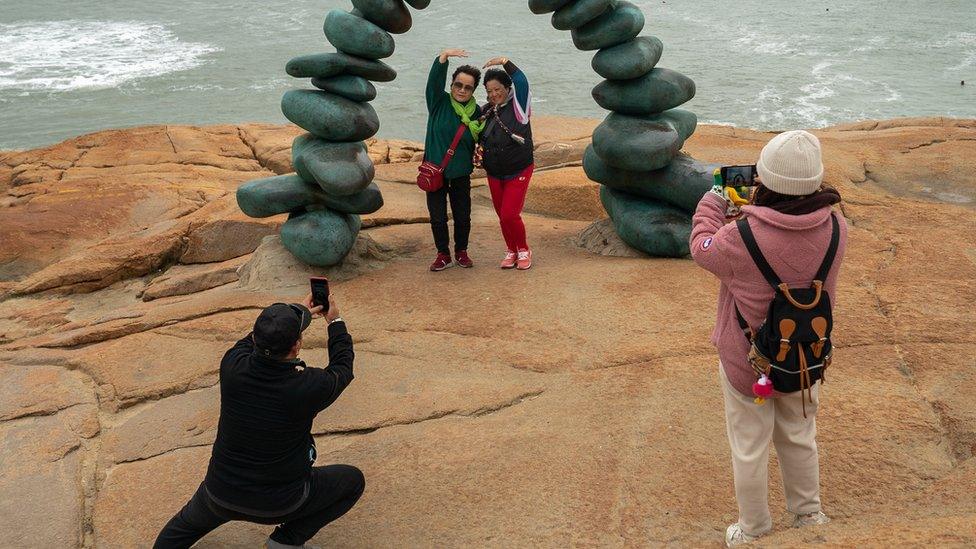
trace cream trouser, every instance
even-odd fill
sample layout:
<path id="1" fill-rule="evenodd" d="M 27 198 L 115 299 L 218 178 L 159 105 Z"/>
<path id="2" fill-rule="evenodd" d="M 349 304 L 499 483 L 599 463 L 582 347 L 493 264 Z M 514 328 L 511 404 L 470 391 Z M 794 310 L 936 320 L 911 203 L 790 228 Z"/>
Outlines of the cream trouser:
<path id="1" fill-rule="evenodd" d="M 742 394 L 731 386 L 720 363 L 720 382 L 723 387 L 728 437 L 731 451 L 736 498 L 739 509 L 739 523 L 746 534 L 759 535 L 766 533 L 772 526 L 767 500 L 768 482 L 769 443 L 771 438 L 775 446 L 780 466 L 788 510 L 795 514 L 815 513 L 821 510 L 819 491 L 819 469 L 815 418 L 819 400 L 819 384 L 814 387 L 812 394 L 813 403 L 806 402 L 807 419 L 803 417 L 801 398 L 807 398 L 799 392 L 782 397 L 769 399 L 762 405 L 756 405 L 753 399 Z"/>

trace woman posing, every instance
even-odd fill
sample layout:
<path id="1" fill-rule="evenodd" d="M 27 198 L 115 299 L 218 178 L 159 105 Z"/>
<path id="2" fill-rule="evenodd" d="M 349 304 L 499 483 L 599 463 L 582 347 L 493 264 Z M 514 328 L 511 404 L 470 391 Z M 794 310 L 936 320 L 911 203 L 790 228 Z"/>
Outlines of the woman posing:
<path id="1" fill-rule="evenodd" d="M 499 219 L 502 233 L 507 246 L 507 253 L 501 263 L 503 269 L 517 268 L 523 271 L 532 266 L 532 254 L 527 243 L 525 227 L 520 215 L 534 167 L 532 132 L 530 123 L 531 107 L 528 81 L 524 73 L 506 57 L 496 57 L 485 63 L 484 68 L 501 65 L 505 70 L 496 68 L 488 70 L 483 79 L 489 102 L 482 109 L 482 116 L 485 126 L 481 136 L 482 164 L 487 173 L 489 186 L 494 207 Z"/>

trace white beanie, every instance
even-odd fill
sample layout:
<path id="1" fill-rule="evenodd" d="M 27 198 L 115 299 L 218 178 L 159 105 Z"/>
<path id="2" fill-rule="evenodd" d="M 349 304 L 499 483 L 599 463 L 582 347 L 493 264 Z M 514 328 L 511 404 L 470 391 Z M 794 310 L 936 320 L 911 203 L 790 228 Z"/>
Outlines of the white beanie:
<path id="1" fill-rule="evenodd" d="M 757 171 L 764 187 L 781 194 L 801 196 L 813 193 L 820 188 L 824 170 L 821 157 L 821 147 L 817 137 L 803 130 L 795 130 L 781 133 L 768 142 L 762 150 L 757 165 Z"/>

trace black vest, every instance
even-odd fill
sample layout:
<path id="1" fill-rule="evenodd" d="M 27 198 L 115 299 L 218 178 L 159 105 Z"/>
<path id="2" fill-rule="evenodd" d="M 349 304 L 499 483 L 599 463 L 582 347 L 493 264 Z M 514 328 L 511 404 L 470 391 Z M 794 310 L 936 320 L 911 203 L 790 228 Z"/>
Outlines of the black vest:
<path id="1" fill-rule="evenodd" d="M 516 117 L 513 100 L 497 110 L 498 119 L 493 115 L 489 115 L 485 129 L 480 138 L 480 142 L 483 148 L 483 166 L 489 175 L 503 179 L 518 174 L 534 162 L 533 152 L 534 148 L 530 123 L 524 124 L 519 123 Z M 502 126 L 502 122 L 512 133 L 524 137 L 525 141 L 522 145 L 511 138 Z"/>

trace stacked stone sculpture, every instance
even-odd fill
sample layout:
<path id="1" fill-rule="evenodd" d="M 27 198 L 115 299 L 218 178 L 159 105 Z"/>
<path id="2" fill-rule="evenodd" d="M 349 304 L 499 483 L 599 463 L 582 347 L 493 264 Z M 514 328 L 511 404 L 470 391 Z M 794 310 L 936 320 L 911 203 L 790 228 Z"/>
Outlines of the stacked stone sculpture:
<path id="1" fill-rule="evenodd" d="M 631 246 L 652 255 L 673 257 L 687 255 L 691 213 L 702 194 L 710 188 L 713 165 L 701 164 L 679 152 L 684 142 L 694 131 L 698 120 L 693 113 L 676 108 L 694 97 L 695 83 L 678 72 L 656 67 L 664 48 L 659 38 L 640 35 L 645 19 L 638 6 L 623 0 L 528 0 L 529 9 L 535 14 L 553 13 L 551 21 L 554 28 L 569 31 L 578 50 L 595 51 L 591 67 L 605 79 L 591 91 L 598 105 L 613 112 L 594 130 L 592 145 L 586 150 L 582 165 L 588 177 L 601 184 L 601 200 L 621 238 Z M 361 225 L 359 215 L 374 212 L 383 206 L 382 194 L 372 180 L 375 172 L 364 142 L 380 129 L 377 114 L 369 103 L 377 94 L 372 82 L 394 81 L 397 73 L 381 60 L 392 55 L 396 46 L 391 35 L 409 31 L 413 20 L 405 3 L 418 10 L 428 7 L 430 0 L 352 0 L 353 10 L 328 12 L 322 29 L 337 52 L 299 56 L 288 61 L 285 72 L 296 78 L 309 78 L 314 89 L 286 91 L 280 104 L 286 118 L 307 131 L 292 143 L 294 174 L 249 181 L 237 190 L 240 209 L 254 218 L 289 213 L 281 232 L 282 244 L 308 265 L 324 266 L 339 264 L 352 247 Z"/>
<path id="2" fill-rule="evenodd" d="M 713 165 L 699 163 L 679 151 L 696 128 L 697 118 L 693 113 L 675 108 L 695 97 L 695 82 L 678 72 L 656 67 L 663 50 L 663 43 L 654 36 L 639 36 L 646 21 L 638 6 L 624 0 L 528 0 L 530 11 L 539 14 L 553 12 L 552 24 L 556 29 L 571 30 L 574 46 L 583 51 L 598 50 L 592 61 L 592 69 L 605 79 L 591 91 L 598 104 L 611 112 L 593 132 L 592 144 L 585 152 L 583 161 L 584 171 L 590 179 L 601 184 L 601 200 L 619 236 L 630 246 L 655 256 L 678 257 L 687 255 L 691 215 L 698 200 L 711 187 Z"/>

